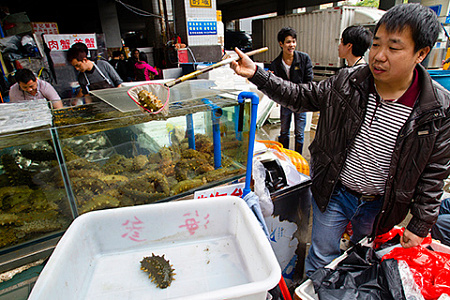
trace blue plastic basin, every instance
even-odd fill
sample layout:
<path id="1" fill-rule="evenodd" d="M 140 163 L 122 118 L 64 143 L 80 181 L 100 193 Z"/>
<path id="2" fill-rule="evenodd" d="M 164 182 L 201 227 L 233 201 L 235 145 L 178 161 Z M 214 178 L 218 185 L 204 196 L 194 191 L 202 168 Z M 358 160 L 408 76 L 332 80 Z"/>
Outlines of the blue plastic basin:
<path id="1" fill-rule="evenodd" d="M 428 70 L 429 75 L 430 73 L 431 78 L 438 82 L 440 84 L 445 88 L 448 90 L 450 90 L 450 70 Z"/>

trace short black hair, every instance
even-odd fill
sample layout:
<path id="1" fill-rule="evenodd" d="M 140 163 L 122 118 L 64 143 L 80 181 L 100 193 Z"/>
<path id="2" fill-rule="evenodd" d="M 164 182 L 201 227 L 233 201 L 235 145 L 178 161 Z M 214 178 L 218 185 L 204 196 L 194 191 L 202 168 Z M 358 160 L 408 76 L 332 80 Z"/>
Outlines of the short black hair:
<path id="1" fill-rule="evenodd" d="M 140 52 L 139 55 L 139 61 L 143 61 L 148 63 L 147 56 L 144 52 Z"/>
<path id="2" fill-rule="evenodd" d="M 367 29 L 362 26 L 358 25 L 348 26 L 343 32 L 342 35 L 342 41 L 344 45 L 351 43 L 352 45 L 352 54 L 355 56 L 363 56 L 364 54 L 370 46 L 372 42 L 372 33 Z"/>
<path id="3" fill-rule="evenodd" d="M 34 73 L 31 70 L 27 69 L 18 69 L 15 73 L 14 78 L 15 78 L 17 82 L 21 82 L 27 84 L 30 80 L 35 81 L 36 81 L 36 77 Z"/>
<path id="4" fill-rule="evenodd" d="M 380 26 L 384 25 L 387 32 L 396 32 L 401 31 L 407 28 L 410 28 L 415 46 L 415 50 L 416 52 L 428 46 L 428 47 L 432 48 L 437 40 L 440 29 L 440 24 L 434 11 L 429 8 L 416 3 L 409 3 L 407 4 L 403 4 L 397 5 L 388 10 L 380 19 L 375 28 L 374 33 L 376 34 Z"/>
<path id="5" fill-rule="evenodd" d="M 79 42 L 74 44 L 73 44 L 67 53 L 67 59 L 69 63 L 74 59 L 81 61 L 85 58 L 87 58 L 88 53 L 88 49 L 86 45 L 83 43 Z"/>
<path id="6" fill-rule="evenodd" d="M 286 37 L 290 36 L 294 38 L 295 39 L 297 38 L 297 34 L 295 30 L 293 28 L 289 27 L 284 27 L 278 32 L 277 37 L 278 42 L 284 43 Z"/>

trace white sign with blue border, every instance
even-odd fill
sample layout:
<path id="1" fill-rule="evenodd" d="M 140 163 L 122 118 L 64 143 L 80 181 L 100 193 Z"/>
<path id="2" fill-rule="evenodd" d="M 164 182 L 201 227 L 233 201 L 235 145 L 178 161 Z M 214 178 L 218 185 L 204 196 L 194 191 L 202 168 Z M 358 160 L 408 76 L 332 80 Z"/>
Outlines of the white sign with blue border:
<path id="1" fill-rule="evenodd" d="M 188 35 L 194 36 L 197 35 L 217 35 L 217 22 L 215 21 L 188 21 Z"/>

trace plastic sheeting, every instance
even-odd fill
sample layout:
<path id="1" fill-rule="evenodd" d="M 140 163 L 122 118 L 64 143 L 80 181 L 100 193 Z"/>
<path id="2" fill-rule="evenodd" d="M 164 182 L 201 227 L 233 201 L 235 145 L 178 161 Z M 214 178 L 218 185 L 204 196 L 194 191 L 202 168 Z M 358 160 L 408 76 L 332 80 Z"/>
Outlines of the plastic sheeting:
<path id="1" fill-rule="evenodd" d="M 318 269 L 310 278 L 313 282 L 314 288 L 320 299 L 332 300 L 337 299 L 362 299 L 366 300 L 379 299 L 393 299 L 397 300 L 406 299 L 442 300 L 442 295 L 450 294 L 450 253 L 430 250 L 429 246 L 436 248 L 430 236 L 426 237 L 420 246 L 405 249 L 400 246 L 399 241 L 404 232 L 404 228 L 395 228 L 389 232 L 376 238 L 373 244 L 376 252 L 371 248 L 363 247 L 358 244 L 352 250 L 348 250 L 349 256 L 339 263 L 335 270 L 324 268 Z"/>
<path id="2" fill-rule="evenodd" d="M 40 100 L 25 100 L 19 103 L 4 103 L 0 104 L 0 109 L 2 113 L 0 117 L 0 134 L 20 131 L 28 129 L 47 127 L 52 126 L 52 115 L 47 100 L 42 99 Z"/>
<path id="3" fill-rule="evenodd" d="M 413 275 L 415 282 L 419 287 L 423 295 L 426 300 L 434 300 L 439 298 L 443 293 L 450 294 L 450 254 L 430 250 L 419 245 L 418 247 L 409 248 L 405 249 L 401 247 L 395 248 L 383 257 L 383 261 L 391 259 L 405 261 L 408 265 Z"/>

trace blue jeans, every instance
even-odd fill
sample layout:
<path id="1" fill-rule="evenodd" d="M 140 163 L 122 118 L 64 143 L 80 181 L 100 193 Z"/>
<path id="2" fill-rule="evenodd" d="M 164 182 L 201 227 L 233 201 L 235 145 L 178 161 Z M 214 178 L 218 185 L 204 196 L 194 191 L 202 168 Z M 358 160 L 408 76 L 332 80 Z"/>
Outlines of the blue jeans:
<path id="1" fill-rule="evenodd" d="M 431 234 L 432 238 L 439 240 L 445 245 L 450 246 L 450 198 L 442 200 L 441 204 L 438 218 L 431 230 Z"/>
<path id="2" fill-rule="evenodd" d="M 280 135 L 278 139 L 281 144 L 282 144 L 284 148 L 289 149 L 290 131 L 291 118 L 293 113 L 290 109 L 281 106 L 280 115 L 280 120 L 281 124 Z M 302 148 L 304 140 L 304 131 L 306 123 L 306 113 L 294 113 L 295 119 L 295 151 L 302 153 Z"/>
<path id="3" fill-rule="evenodd" d="M 440 208 L 439 215 L 450 214 L 450 198 L 446 198 L 448 199 L 443 199 L 441 202 Z"/>
<path id="4" fill-rule="evenodd" d="M 308 277 L 317 269 L 326 266 L 334 259 L 341 255 L 340 246 L 340 240 L 349 222 L 352 223 L 353 234 L 351 238 L 352 243 L 356 243 L 366 236 L 371 234 L 374 221 L 381 208 L 383 201 L 383 197 L 377 200 L 369 202 L 361 201 L 355 196 L 346 191 L 346 187 L 339 183 L 335 189 L 325 212 L 320 211 L 315 201 L 312 201 L 313 213 L 312 240 L 308 255 L 305 262 L 305 272 Z"/>

